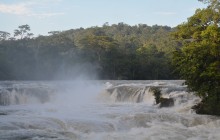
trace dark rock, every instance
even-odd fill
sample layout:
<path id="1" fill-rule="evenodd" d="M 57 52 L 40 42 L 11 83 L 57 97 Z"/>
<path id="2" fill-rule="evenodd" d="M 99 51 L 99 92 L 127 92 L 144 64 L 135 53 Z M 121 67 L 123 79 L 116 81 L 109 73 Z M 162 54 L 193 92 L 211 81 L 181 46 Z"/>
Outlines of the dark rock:
<path id="1" fill-rule="evenodd" d="M 161 104 L 159 105 L 160 109 L 162 107 L 170 107 L 174 106 L 174 99 L 172 98 L 165 98 L 161 97 L 162 95 L 161 91 L 159 87 L 151 87 L 150 90 L 151 92 L 152 90 L 153 94 L 155 97 L 156 104 Z"/>
<path id="2" fill-rule="evenodd" d="M 159 101 L 160 103 L 159 107 L 161 108 L 162 107 L 170 107 L 174 106 L 174 99 L 172 98 L 163 98 L 161 97 Z"/>

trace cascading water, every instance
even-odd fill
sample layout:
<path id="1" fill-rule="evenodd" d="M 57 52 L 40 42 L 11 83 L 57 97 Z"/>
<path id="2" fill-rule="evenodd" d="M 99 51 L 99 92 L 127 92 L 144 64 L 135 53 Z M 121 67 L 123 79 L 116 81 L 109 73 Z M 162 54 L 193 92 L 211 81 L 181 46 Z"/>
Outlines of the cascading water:
<path id="1" fill-rule="evenodd" d="M 42 103 L 48 102 L 50 100 L 50 96 L 52 96 L 53 91 L 54 90 L 43 87 L 30 87 L 26 88 L 4 88 L 0 89 L 0 105 L 7 105 L 24 104 L 31 103 L 35 102 Z"/>
<path id="2" fill-rule="evenodd" d="M 101 140 L 105 139 L 112 140 L 132 140 L 136 139 L 141 140 L 206 140 L 220 140 L 220 118 L 213 116 L 195 114 L 191 107 L 201 100 L 192 93 L 188 93 L 185 85 L 182 85 L 183 81 L 89 81 L 55 82 L 8 82 L 0 82 L 0 140 L 21 140 L 25 139 L 38 140 L 46 140 L 50 139 L 61 140 L 80 140 L 88 139 Z M 160 108 L 156 105 L 153 94 L 149 88 L 156 87 L 161 88 L 162 96 L 166 98 L 172 98 L 175 106 L 167 108 Z"/>

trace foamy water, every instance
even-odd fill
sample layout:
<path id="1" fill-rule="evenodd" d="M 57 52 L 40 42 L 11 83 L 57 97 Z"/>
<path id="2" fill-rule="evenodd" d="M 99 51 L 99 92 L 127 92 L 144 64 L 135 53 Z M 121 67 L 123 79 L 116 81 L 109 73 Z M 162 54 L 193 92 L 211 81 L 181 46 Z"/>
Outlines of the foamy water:
<path id="1" fill-rule="evenodd" d="M 132 140 L 186 140 L 220 140 L 220 118 L 213 116 L 195 114 L 191 107 L 201 100 L 192 93 L 188 93 L 185 85 L 182 85 L 183 81 L 91 81 L 45 82 L 17 82 L 7 81 L 5 82 L 0 82 L 0 139 L 3 140 L 46 140 L 50 139 L 61 140 Z M 152 85 L 160 88 L 164 97 L 174 99 L 174 106 L 169 108 L 159 108 L 156 104 L 153 96 L 149 89 Z"/>

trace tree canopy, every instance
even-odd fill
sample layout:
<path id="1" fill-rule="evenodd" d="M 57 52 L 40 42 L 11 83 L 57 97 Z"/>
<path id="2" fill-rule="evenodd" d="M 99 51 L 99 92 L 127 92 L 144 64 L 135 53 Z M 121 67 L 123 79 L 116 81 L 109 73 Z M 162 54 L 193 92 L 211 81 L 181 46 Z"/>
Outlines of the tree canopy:
<path id="1" fill-rule="evenodd" d="M 20 37 L 20 39 L 27 38 L 31 38 L 29 37 L 33 36 L 33 33 L 29 33 L 28 31 L 30 31 L 30 26 L 26 24 L 27 25 L 20 25 L 17 30 L 16 28 L 14 31 L 14 37 Z"/>
<path id="2" fill-rule="evenodd" d="M 183 47 L 179 50 L 174 53 L 173 62 L 177 68 L 176 70 L 181 74 L 182 78 L 186 80 L 186 84 L 188 85 L 189 89 L 196 92 L 196 94 L 202 98 L 202 102 L 195 107 L 198 113 L 211 114 L 215 114 L 220 115 L 220 12 L 220 5 L 219 1 L 213 0 L 214 1 L 209 1 L 210 3 L 208 7 L 204 9 L 198 9 L 192 17 L 188 18 L 187 22 L 177 26 L 176 31 L 172 36 L 181 43 Z"/>
<path id="3" fill-rule="evenodd" d="M 30 25 L 21 25 L 15 31 L 16 38 L 11 39 L 4 37 L 5 41 L 0 41 L 0 48 L 2 53 L 0 62 L 3 66 L 0 75 L 0 79 L 10 79 L 27 80 L 44 79 L 48 80 L 53 79 L 68 78 L 73 79 L 81 74 L 97 77 L 99 79 L 135 79 L 139 80 L 150 79 L 173 79 L 177 78 L 172 72 L 171 59 L 170 54 L 176 47 L 175 41 L 171 41 L 169 35 L 173 28 L 166 26 L 153 25 L 155 26 L 149 26 L 145 24 L 141 24 L 133 26 L 123 23 L 121 23 L 110 25 L 106 23 L 101 27 L 92 27 L 85 29 L 81 28 L 64 31 L 53 31 L 49 32 L 49 36 L 41 36 L 33 38 L 27 37 L 30 30 Z M 6 71 L 8 76 L 4 76 Z"/>

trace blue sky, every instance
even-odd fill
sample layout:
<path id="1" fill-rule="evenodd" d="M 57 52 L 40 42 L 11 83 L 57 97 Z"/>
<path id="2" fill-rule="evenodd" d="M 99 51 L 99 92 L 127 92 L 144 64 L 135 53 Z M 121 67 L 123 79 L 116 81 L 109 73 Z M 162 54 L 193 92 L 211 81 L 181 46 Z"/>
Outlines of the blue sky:
<path id="1" fill-rule="evenodd" d="M 1 21 L 0 28 L 1 31 L 6 31 L 11 33 L 20 25 L 26 24 L 30 25 L 32 31 L 36 36 L 40 34 L 45 36 L 50 31 L 59 31 L 71 29 L 75 29 L 80 27 L 84 28 L 94 26 L 102 26 L 106 21 L 110 24 L 116 24 L 120 22 L 126 23 L 130 25 L 135 25 L 140 23 L 150 25 L 158 24 L 159 25 L 167 25 L 173 27 L 187 20 L 187 18 L 194 14 L 195 10 L 198 8 L 203 8 L 206 6 L 204 4 L 195 0 L 0 0 L 0 17 Z"/>

